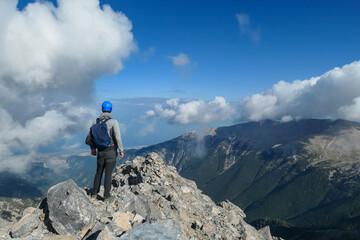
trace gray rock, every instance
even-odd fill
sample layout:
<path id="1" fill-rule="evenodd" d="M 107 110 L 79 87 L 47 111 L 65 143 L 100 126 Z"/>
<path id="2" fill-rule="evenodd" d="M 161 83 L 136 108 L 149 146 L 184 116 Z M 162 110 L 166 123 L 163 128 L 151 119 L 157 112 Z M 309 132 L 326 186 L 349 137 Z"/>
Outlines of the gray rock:
<path id="1" fill-rule="evenodd" d="M 180 238 L 180 232 L 179 230 L 175 228 L 171 228 L 163 224 L 157 223 L 144 223 L 135 227 L 131 230 L 127 232 L 118 239 L 123 240 L 145 240 L 143 239 L 150 240 L 176 240 Z"/>
<path id="2" fill-rule="evenodd" d="M 246 238 L 244 239 L 249 240 L 264 240 L 264 237 L 252 226 L 248 224 L 246 224 L 244 220 L 242 220 L 243 224 L 243 225 L 245 228 Z"/>
<path id="3" fill-rule="evenodd" d="M 125 211 L 132 212 L 136 213 L 151 219 L 162 219 L 164 216 L 162 212 L 146 197 L 143 195 L 136 195 L 130 192 L 131 193 L 126 192 L 128 193 L 119 194 L 122 201 L 124 207 L 123 208 Z"/>
<path id="4" fill-rule="evenodd" d="M 106 226 L 105 229 L 102 231 L 101 232 L 96 239 L 97 240 L 116 240 L 116 238 L 113 234 L 113 232 L 112 234 Z"/>
<path id="5" fill-rule="evenodd" d="M 51 236 L 46 236 L 41 239 L 42 240 L 77 240 L 77 238 L 73 236 L 69 236 L 53 235 L 49 235 Z"/>
<path id="6" fill-rule="evenodd" d="M 13 223 L 7 221 L 1 218 L 0 219 L 0 239 L 5 239 L 5 237 L 9 237 L 9 233 L 8 235 L 9 229 Z"/>
<path id="7" fill-rule="evenodd" d="M 44 234 L 45 236 L 46 231 L 44 231 L 44 230 L 40 225 L 43 223 L 40 223 L 40 224 L 32 233 L 24 238 L 21 239 L 32 240 L 37 240 L 41 239 L 43 240 Z"/>
<path id="8" fill-rule="evenodd" d="M 124 232 L 131 229 L 132 227 L 132 223 L 135 215 L 130 212 L 116 212 L 112 214 L 113 218 L 111 222 L 108 225 L 108 230 L 116 236 L 118 236 L 122 234 Z"/>
<path id="9" fill-rule="evenodd" d="M 85 237 L 86 240 L 93 240 L 97 239 L 100 233 L 104 230 L 105 226 L 106 225 L 101 222 L 97 221 L 95 225 L 91 230 Z"/>
<path id="10" fill-rule="evenodd" d="M 9 231 L 10 231 L 10 236 L 13 238 L 17 238 L 26 236 L 30 234 L 38 227 L 40 223 L 40 218 L 39 220 L 40 213 L 38 209 L 36 209 L 32 208 L 32 210 L 28 209 L 24 215 L 19 221 L 12 225 Z"/>
<path id="11" fill-rule="evenodd" d="M 273 238 L 270 231 L 270 227 L 268 226 L 266 226 L 262 228 L 257 231 L 264 237 L 264 240 L 273 240 Z"/>
<path id="12" fill-rule="evenodd" d="M 93 204 L 81 189 L 77 186 L 73 180 L 68 180 L 67 182 L 63 182 L 56 185 L 49 189 L 47 196 L 47 200 L 49 213 L 49 217 L 51 221 L 53 228 L 60 234 L 66 236 L 71 236 L 69 235 L 77 236 L 81 231 L 85 227 L 91 224 L 95 221 L 96 217 L 95 209 Z"/>
<path id="13" fill-rule="evenodd" d="M 245 218 L 246 216 L 246 214 L 238 207 L 229 201 L 227 200 L 225 201 L 223 201 L 219 203 L 219 206 L 227 210 L 228 211 L 234 211 L 236 215 L 240 216 L 241 218 Z"/>

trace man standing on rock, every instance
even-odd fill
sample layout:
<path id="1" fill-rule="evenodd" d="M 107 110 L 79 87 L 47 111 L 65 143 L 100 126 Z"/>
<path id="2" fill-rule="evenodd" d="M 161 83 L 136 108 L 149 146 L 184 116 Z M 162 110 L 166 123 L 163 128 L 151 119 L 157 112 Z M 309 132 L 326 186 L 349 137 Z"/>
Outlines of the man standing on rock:
<path id="1" fill-rule="evenodd" d="M 112 173 L 114 168 L 116 164 L 116 159 L 118 155 L 117 149 L 119 150 L 119 154 L 121 158 L 124 156 L 119 125 L 117 119 L 111 119 L 112 103 L 108 101 L 104 101 L 102 105 L 102 112 L 100 116 L 93 123 L 89 133 L 86 139 L 85 143 L 90 146 L 92 155 L 97 156 L 97 168 L 92 191 L 91 196 L 94 199 L 96 199 L 100 189 L 101 179 L 105 169 L 104 194 L 104 202 L 111 201 L 114 197 L 110 195 L 111 186 L 112 178 Z M 97 148 L 97 154 L 95 153 Z"/>

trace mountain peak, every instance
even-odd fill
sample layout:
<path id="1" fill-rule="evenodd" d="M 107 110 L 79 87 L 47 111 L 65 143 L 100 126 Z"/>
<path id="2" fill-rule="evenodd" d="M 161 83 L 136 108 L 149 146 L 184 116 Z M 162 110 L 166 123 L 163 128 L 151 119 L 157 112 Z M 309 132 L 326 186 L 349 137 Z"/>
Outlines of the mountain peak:
<path id="1" fill-rule="evenodd" d="M 340 119 L 336 120 L 322 119 L 303 119 L 295 121 L 285 122 L 269 120 L 258 122 L 249 122 L 215 129 L 215 136 L 206 136 L 202 139 L 194 137 L 185 138 L 181 137 L 132 152 L 128 152 L 126 158 L 139 155 L 145 156 L 148 152 L 158 152 L 168 164 L 175 166 L 182 176 L 195 181 L 201 190 L 217 202 L 228 199 L 246 211 L 248 221 L 254 221 L 268 217 L 272 219 L 279 219 L 299 228 L 338 228 L 350 230 L 359 228 L 359 212 L 351 209 L 360 209 L 358 198 L 360 191 L 359 179 L 360 167 L 360 123 Z"/>
<path id="2" fill-rule="evenodd" d="M 79 239 L 141 239 L 145 236 L 149 239 L 264 239 L 269 236 L 269 228 L 263 229 L 260 233 L 244 221 L 245 215 L 241 209 L 228 201 L 223 201 L 217 205 L 207 196 L 201 192 L 193 181 L 183 178 L 179 175 L 174 167 L 167 166 L 157 153 L 151 153 L 144 157 L 138 157 L 117 167 L 113 177 L 113 188 L 111 194 L 116 197 L 112 203 L 105 203 L 99 199 L 93 200 L 88 197 L 83 189 L 78 188 L 72 180 L 60 183 L 50 188 L 47 197 L 43 201 L 39 208 L 33 208 L 25 210 L 22 219 L 10 225 L 10 236 L 31 239 L 51 239 L 60 235 L 73 237 Z"/>

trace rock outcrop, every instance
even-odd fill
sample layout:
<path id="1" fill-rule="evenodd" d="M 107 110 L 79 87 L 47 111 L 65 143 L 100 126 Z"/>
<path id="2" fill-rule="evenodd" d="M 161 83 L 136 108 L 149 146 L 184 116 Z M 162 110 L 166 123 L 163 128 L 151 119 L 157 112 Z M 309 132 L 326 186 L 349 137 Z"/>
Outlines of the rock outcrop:
<path id="1" fill-rule="evenodd" d="M 29 207 L 23 212 L 23 216 L 19 221 L 12 225 L 9 231 L 11 237 L 16 238 L 18 237 L 25 236 L 31 233 L 39 226 L 40 222 L 40 214 L 41 214 L 39 209 L 37 209 Z"/>
<path id="2" fill-rule="evenodd" d="M 18 222 L 6 225 L 9 229 L 0 231 L 0 239 L 25 239 L 29 240 L 50 239 L 69 239 L 104 240 L 119 239 L 123 240 L 132 239 L 178 239 L 182 240 L 189 239 L 255 239 L 262 240 L 272 238 L 268 229 L 259 232 L 244 221 L 245 215 L 241 209 L 228 201 L 221 202 L 217 205 L 207 196 L 201 193 L 194 182 L 181 177 L 174 167 L 166 166 L 161 158 L 155 153 L 151 153 L 146 158 L 137 157 L 131 162 L 118 166 L 113 176 L 113 186 L 111 194 L 116 197 L 111 203 L 105 203 L 100 199 L 90 199 L 82 189 L 78 188 L 72 180 L 55 185 L 48 192 L 47 196 L 37 209 L 30 208 L 25 210 L 22 217 Z"/>
<path id="3" fill-rule="evenodd" d="M 52 226 L 59 234 L 66 235 L 78 235 L 83 228 L 89 225 L 95 221 L 96 216 L 95 212 L 95 208 L 92 203 L 88 198 L 85 191 L 81 189 L 77 186 L 73 180 L 68 180 L 70 181 L 60 183 L 50 188 L 47 194 L 47 202 L 49 214 L 49 218 L 52 224 Z"/>

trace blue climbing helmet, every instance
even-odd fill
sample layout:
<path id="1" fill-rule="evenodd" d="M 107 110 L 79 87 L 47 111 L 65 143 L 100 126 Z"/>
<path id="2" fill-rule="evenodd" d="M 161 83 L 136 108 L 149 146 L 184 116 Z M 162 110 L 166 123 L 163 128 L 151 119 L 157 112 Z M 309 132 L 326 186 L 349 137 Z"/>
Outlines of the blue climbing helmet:
<path id="1" fill-rule="evenodd" d="M 112 111 L 112 103 L 109 101 L 104 101 L 102 105 L 102 111 L 105 112 L 105 111 L 110 112 Z"/>

